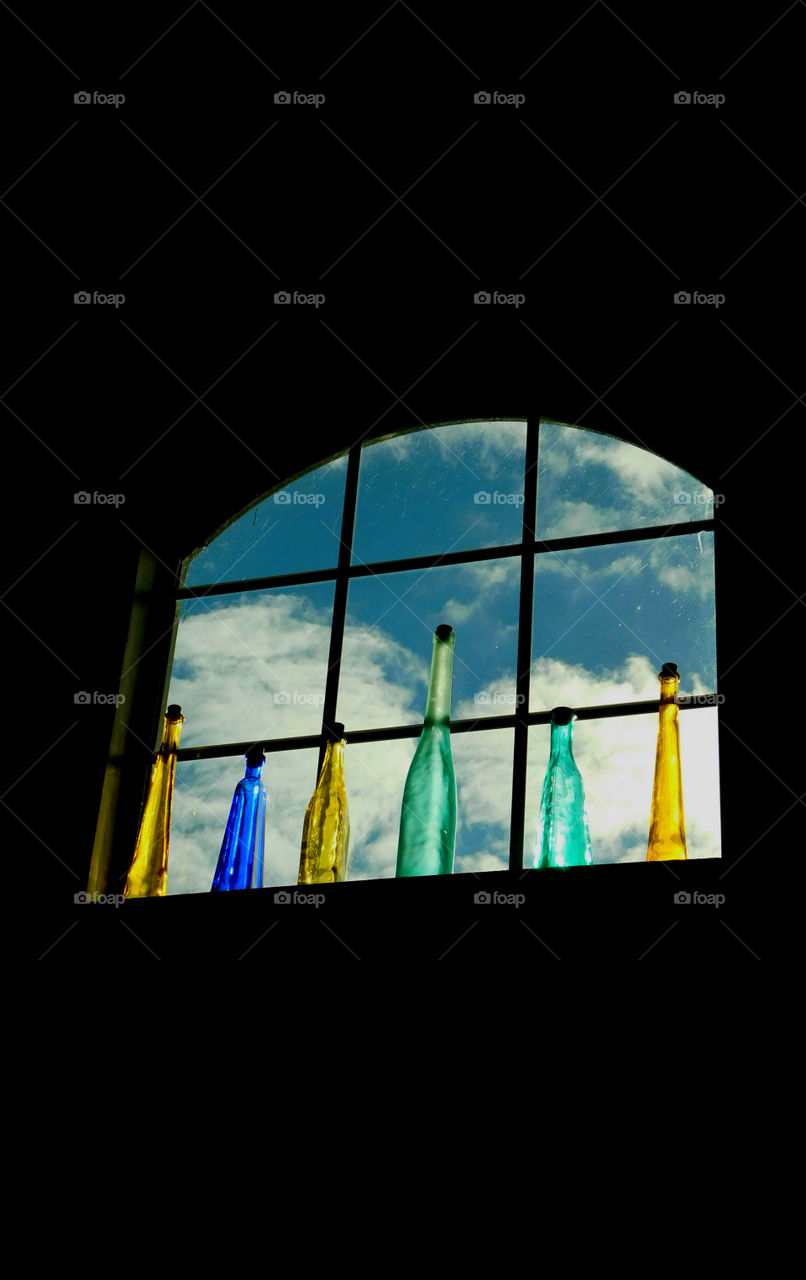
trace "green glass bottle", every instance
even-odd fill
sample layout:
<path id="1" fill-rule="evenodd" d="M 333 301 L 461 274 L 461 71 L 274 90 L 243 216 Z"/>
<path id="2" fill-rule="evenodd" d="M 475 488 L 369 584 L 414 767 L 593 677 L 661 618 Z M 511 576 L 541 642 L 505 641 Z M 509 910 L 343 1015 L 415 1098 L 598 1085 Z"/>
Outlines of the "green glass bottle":
<path id="1" fill-rule="evenodd" d="M 407 776 L 402 803 L 396 871 L 397 877 L 452 874 L 453 869 L 456 822 L 456 785 L 450 745 L 450 708 L 455 634 L 450 626 L 442 623 L 434 633 L 430 676 L 423 729 Z"/>
<path id="2" fill-rule="evenodd" d="M 304 820 L 298 878 L 298 884 L 316 884 L 342 882 L 347 879 L 348 866 L 350 825 L 343 771 L 344 726 L 341 722 L 326 727 L 327 745 L 316 788 L 307 808 Z"/>
<path id="3" fill-rule="evenodd" d="M 550 758 L 544 782 L 536 839 L 531 866 L 537 869 L 586 865 L 593 863 L 582 778 L 573 755 L 573 722 L 576 718 L 575 713 L 568 707 L 556 707 L 552 713 Z"/>

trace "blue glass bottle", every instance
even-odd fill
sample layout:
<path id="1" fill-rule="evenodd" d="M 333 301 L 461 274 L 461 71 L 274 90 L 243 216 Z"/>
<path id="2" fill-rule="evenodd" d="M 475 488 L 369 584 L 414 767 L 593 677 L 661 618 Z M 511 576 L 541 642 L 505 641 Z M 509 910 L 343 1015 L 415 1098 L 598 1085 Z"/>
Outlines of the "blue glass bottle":
<path id="1" fill-rule="evenodd" d="M 236 786 L 211 891 L 224 891 L 262 887 L 263 875 L 266 793 L 261 777 L 264 760 L 263 748 L 255 747 L 246 755 L 246 775 Z"/>
<path id="2" fill-rule="evenodd" d="M 582 779 L 573 755 L 572 725 L 576 715 L 569 707 L 557 707 L 552 712 L 550 757 L 543 788 L 536 840 L 531 863 L 532 868 L 563 867 L 592 864 L 592 855 Z"/>

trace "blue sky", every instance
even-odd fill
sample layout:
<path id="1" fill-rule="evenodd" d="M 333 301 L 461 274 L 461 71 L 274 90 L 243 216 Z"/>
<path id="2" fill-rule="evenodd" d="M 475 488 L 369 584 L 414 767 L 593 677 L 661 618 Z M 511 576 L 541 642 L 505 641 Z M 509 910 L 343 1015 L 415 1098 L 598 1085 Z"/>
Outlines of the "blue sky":
<path id="1" fill-rule="evenodd" d="M 393 875 L 402 788 L 416 740 L 349 746 L 350 730 L 422 721 L 434 626 L 447 621 L 456 631 L 452 718 L 510 714 L 514 709 L 519 577 L 518 558 L 500 558 L 472 564 L 365 577 L 350 584 L 337 718 L 346 724 L 345 770 L 351 817 L 351 879 Z M 678 662 L 682 694 L 716 690 L 712 535 L 696 534 L 536 556 L 532 710 L 657 697 L 657 672 L 663 660 Z M 183 602 L 169 697 L 184 707 L 182 746 L 319 732 L 325 684 L 333 588 L 332 582 Z M 353 563 L 517 542 L 523 525 L 524 422 L 455 423 L 374 443 L 362 451 Z M 547 538 L 684 522 L 712 515 L 709 490 L 683 472 L 640 448 L 577 428 L 542 424 L 538 476 L 538 535 Z M 243 515 L 189 563 L 188 585 L 335 566 L 347 463 L 343 457 L 299 478 Z M 657 718 L 638 716 L 577 723 L 574 747 L 586 787 L 594 862 L 645 858 Z M 457 871 L 482 871 L 507 865 L 513 732 L 498 730 L 453 736 L 458 792 Z M 241 758 L 179 763 L 173 818 L 168 892 L 209 891 L 233 790 L 244 769 Z M 303 815 L 315 781 L 316 751 L 268 755 L 267 885 L 295 883 Z M 719 855 L 716 712 L 706 709 L 680 713 L 689 856 Z M 526 832 L 533 833 L 548 753 L 548 726 L 530 730 Z"/>

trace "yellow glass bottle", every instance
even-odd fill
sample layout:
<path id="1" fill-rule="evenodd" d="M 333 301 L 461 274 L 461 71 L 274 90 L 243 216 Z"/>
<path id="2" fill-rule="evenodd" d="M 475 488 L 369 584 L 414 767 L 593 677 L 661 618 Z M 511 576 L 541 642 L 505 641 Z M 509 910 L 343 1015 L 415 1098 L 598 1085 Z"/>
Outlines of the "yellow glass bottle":
<path id="1" fill-rule="evenodd" d="M 124 898 L 138 898 L 165 895 L 167 890 L 167 875 L 172 799 L 177 751 L 183 719 L 180 705 L 170 704 L 166 711 L 161 745 L 152 769 L 148 793 L 137 838 L 133 860 L 129 870 L 124 890 Z"/>
<path id="2" fill-rule="evenodd" d="M 660 685 L 659 723 L 647 857 L 648 861 L 687 860 L 683 801 L 677 696 L 679 684 L 679 674 L 675 663 L 664 663 L 659 675 Z"/>
<path id="3" fill-rule="evenodd" d="M 337 723 L 327 729 L 328 740 L 322 766 L 316 788 L 306 811 L 303 828 L 298 884 L 323 884 L 347 880 L 350 825 L 343 771 L 344 725 Z"/>

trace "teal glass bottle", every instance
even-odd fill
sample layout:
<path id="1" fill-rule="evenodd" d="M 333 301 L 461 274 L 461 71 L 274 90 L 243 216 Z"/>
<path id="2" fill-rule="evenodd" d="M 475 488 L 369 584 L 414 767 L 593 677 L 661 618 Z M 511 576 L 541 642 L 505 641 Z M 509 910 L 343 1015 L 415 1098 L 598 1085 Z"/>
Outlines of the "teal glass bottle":
<path id="1" fill-rule="evenodd" d="M 593 863 L 582 778 L 573 755 L 573 722 L 576 717 L 571 708 L 559 707 L 552 711 L 550 758 L 544 782 L 536 839 L 531 866 L 537 869 L 586 865 Z"/>
<path id="2" fill-rule="evenodd" d="M 423 729 L 407 776 L 402 803 L 396 871 L 397 877 L 453 874 L 456 825 L 456 784 L 450 744 L 450 708 L 455 634 L 450 626 L 442 623 L 434 633 L 430 676 Z"/>

